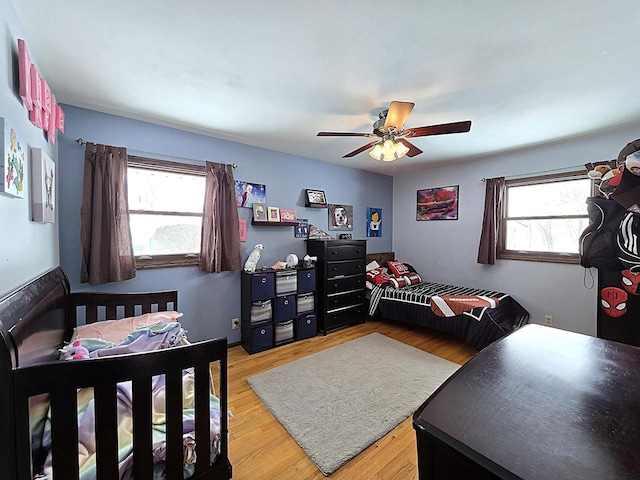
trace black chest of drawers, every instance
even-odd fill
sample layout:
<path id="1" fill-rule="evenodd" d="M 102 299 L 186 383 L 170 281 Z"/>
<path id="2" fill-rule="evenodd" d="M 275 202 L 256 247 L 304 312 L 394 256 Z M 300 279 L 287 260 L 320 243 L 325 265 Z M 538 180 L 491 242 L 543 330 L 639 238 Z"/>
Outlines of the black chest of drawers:
<path id="1" fill-rule="evenodd" d="M 318 277 L 318 329 L 324 334 L 335 329 L 364 322 L 366 318 L 365 263 L 366 251 L 366 240 L 313 240 L 309 239 L 307 245 L 307 251 L 309 255 L 318 257 L 316 265 Z"/>

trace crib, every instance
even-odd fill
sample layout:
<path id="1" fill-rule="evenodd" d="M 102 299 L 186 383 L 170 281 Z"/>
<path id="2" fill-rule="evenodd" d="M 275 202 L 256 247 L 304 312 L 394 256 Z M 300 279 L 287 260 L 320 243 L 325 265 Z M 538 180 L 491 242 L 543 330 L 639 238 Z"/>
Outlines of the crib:
<path id="1" fill-rule="evenodd" d="M 80 319 L 87 323 L 145 314 L 154 311 L 177 310 L 177 291 L 120 294 L 71 292 L 67 277 L 60 267 L 56 267 L 0 300 L 0 411 L 5 414 L 0 429 L 3 447 L 0 451 L 0 469 L 3 478 L 21 480 L 39 478 L 46 463 L 54 479 L 75 480 L 80 478 L 79 451 L 79 392 L 92 388 L 95 453 L 91 460 L 97 479 L 181 479 L 188 475 L 195 480 L 232 478 L 232 470 L 228 457 L 227 374 L 227 346 L 226 337 L 158 350 L 61 362 L 59 349 L 69 340 Z M 122 385 L 127 385 L 131 394 L 130 417 L 127 424 L 132 426 L 129 452 L 123 463 L 122 432 L 118 430 Z M 155 386 L 159 377 L 163 379 L 164 413 L 165 423 L 159 428 L 164 432 L 161 462 L 153 446 L 159 425 L 152 425 L 157 399 L 152 393 L 152 382 Z M 187 398 L 193 431 L 187 435 L 184 431 Z M 193 439 L 188 467 L 185 458 L 185 438 Z M 192 389 L 187 393 L 183 387 L 185 372 L 189 372 Z M 212 400 L 219 412 L 214 422 Z M 45 448 L 45 435 L 49 440 L 50 448 Z M 130 467 L 123 473 L 124 462 Z"/>

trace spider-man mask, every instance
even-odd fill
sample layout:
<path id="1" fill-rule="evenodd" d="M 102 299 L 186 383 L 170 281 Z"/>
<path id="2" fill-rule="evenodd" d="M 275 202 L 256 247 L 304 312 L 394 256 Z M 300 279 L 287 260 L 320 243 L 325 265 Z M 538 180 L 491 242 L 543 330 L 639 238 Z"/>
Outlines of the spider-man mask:
<path id="1" fill-rule="evenodd" d="M 629 270 L 625 270 L 621 272 L 622 274 L 622 280 L 621 278 L 622 287 L 629 293 L 634 295 L 638 295 L 638 289 L 640 282 L 640 272 L 632 272 Z"/>
<path id="2" fill-rule="evenodd" d="M 601 290 L 601 300 L 600 300 L 602 311 L 609 316 L 615 318 L 622 316 L 627 312 L 627 303 L 628 295 L 624 290 L 614 287 L 606 287 Z"/>

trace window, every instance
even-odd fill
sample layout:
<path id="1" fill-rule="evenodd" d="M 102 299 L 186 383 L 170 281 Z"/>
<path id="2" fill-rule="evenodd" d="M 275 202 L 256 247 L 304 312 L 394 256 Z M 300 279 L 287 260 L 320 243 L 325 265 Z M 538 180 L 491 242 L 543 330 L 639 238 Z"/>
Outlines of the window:
<path id="1" fill-rule="evenodd" d="M 137 268 L 148 268 L 189 265 L 197 265 L 199 260 L 202 217 L 205 187 L 205 174 L 204 167 L 200 166 L 129 156 L 128 167 L 128 195 L 131 233 Z"/>
<path id="2" fill-rule="evenodd" d="M 579 263 L 579 236 L 589 223 L 586 206 L 586 198 L 591 195 L 592 183 L 586 176 L 585 172 L 574 172 L 562 174 L 531 177 L 506 181 L 504 208 L 499 236 L 498 258 L 566 263 Z"/>

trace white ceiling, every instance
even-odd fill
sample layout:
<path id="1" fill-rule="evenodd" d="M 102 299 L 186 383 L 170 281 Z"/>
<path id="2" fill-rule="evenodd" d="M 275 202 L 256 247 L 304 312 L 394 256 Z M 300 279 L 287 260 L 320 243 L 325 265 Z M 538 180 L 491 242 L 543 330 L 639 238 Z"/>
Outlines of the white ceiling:
<path id="1" fill-rule="evenodd" d="M 482 156 L 546 143 L 640 122 L 640 65 L 638 47 L 639 0 L 486 0 L 326 1 L 98 0 L 12 0 L 27 34 L 27 46 L 59 102 L 156 123 L 265 148 L 392 175 L 421 165 Z M 393 100 L 416 103 L 405 127 L 472 120 L 472 132 L 411 139 L 425 153 L 391 163 L 376 162 L 364 152 L 349 160 L 340 157 L 371 141 L 362 137 L 316 137 L 318 131 L 370 132 L 379 112 Z"/>

